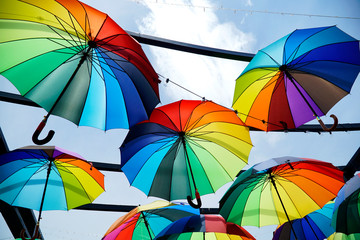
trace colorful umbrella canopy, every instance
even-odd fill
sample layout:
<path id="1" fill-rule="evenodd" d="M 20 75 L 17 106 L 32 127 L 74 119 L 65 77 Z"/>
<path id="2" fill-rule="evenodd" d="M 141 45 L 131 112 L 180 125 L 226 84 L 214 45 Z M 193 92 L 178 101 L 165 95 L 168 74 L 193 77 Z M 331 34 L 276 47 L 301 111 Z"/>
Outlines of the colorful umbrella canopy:
<path id="1" fill-rule="evenodd" d="M 217 239 L 222 240 L 255 240 L 255 238 L 243 228 L 233 223 L 225 222 L 224 218 L 220 216 L 214 215 L 198 215 L 194 216 L 185 217 L 172 223 L 157 235 L 155 239 L 158 240 L 163 240 L 168 239 L 175 240 L 179 239 L 184 240 L 188 239 L 195 240 L 199 239 L 200 240 L 213 240 Z"/>
<path id="2" fill-rule="evenodd" d="M 237 79 L 233 101 L 233 107 L 238 113 L 240 117 L 246 124 L 266 131 L 295 128 L 315 118 L 323 125 L 319 117 L 324 115 L 341 99 L 348 94 L 360 70 L 360 60 L 359 41 L 345 33 L 335 26 L 304 29 L 298 29 L 270 45 L 259 51 Z M 325 130 L 332 130 L 324 127 Z"/>
<path id="3" fill-rule="evenodd" d="M 161 200 L 159 200 L 152 203 L 140 206 L 135 208 L 125 215 L 116 220 L 107 231 L 102 239 L 105 240 L 128 240 L 132 239 L 134 240 L 141 239 L 143 240 L 152 239 L 162 230 L 171 223 L 186 216 L 199 215 L 199 211 L 187 205 L 179 205 Z"/>
<path id="4" fill-rule="evenodd" d="M 220 201 L 220 213 L 227 221 L 236 223 L 242 226 L 250 225 L 255 226 L 262 226 L 275 224 L 279 225 L 291 220 L 301 218 L 314 211 L 321 208 L 329 201 L 334 198 L 339 190 L 344 184 L 342 171 L 341 171 L 329 163 L 317 160 L 293 157 L 282 157 L 271 159 L 255 165 L 241 174 L 239 176 L 225 194 Z"/>
<path id="5" fill-rule="evenodd" d="M 89 126 L 105 130 L 117 128 L 128 128 L 143 120 L 147 119 L 153 109 L 159 102 L 158 77 L 144 53 L 139 43 L 130 36 L 107 15 L 77 0 L 47 0 L 43 1 L 31 0 L 5 0 L 1 2 L 0 23 L 0 55 L 3 56 L 0 66 L 0 74 L 9 79 L 22 95 L 35 102 L 46 110 L 48 114 L 42 125 L 46 123 L 47 117 L 52 114 L 65 118 L 80 126 Z"/>
<path id="6" fill-rule="evenodd" d="M 38 224 L 41 218 L 42 210 L 69 210 L 76 207 L 93 202 L 104 190 L 104 175 L 94 168 L 78 154 L 52 146 L 28 146 L 0 155 L 0 199 L 11 205 L 33 209 L 39 211 Z"/>
<path id="7" fill-rule="evenodd" d="M 360 235 L 360 173 L 353 177 L 348 181 L 346 183 L 340 190 L 337 197 L 336 196 L 335 203 L 334 212 L 332 220 L 332 225 L 335 229 L 336 232 L 344 233 L 345 235 L 356 234 Z"/>
<path id="8" fill-rule="evenodd" d="M 155 109 L 148 120 L 138 124 L 131 128 L 121 147 L 121 163 L 122 169 L 131 184 L 145 193 L 149 196 L 154 196 L 169 200 L 185 199 L 187 195 L 200 201 L 200 195 L 212 193 L 228 182 L 232 181 L 238 173 L 245 165 L 252 146 L 248 129 L 237 116 L 234 111 L 209 101 L 182 100 Z"/>
<path id="9" fill-rule="evenodd" d="M 292 220 L 291 224 L 296 234 L 298 240 L 316 239 L 319 240 L 325 239 L 334 233 L 335 231 L 331 224 L 332 215 L 334 207 L 334 202 L 328 202 L 323 208 L 313 212 L 305 216 L 304 218 Z M 288 221 L 282 225 L 278 227 L 274 233 L 273 240 L 295 240 L 295 236 L 292 232 L 290 223 Z"/>

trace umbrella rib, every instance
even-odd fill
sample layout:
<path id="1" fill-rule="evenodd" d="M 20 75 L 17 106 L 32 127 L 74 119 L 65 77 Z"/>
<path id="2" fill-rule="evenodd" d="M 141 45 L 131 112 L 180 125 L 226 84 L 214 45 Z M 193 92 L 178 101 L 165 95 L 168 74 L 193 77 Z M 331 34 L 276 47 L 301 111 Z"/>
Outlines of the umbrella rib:
<path id="1" fill-rule="evenodd" d="M 28 3 L 28 4 L 47 12 L 48 13 L 54 16 L 54 17 L 60 25 L 64 28 L 59 30 L 63 31 L 68 34 L 69 37 L 76 43 L 75 39 L 74 39 L 72 34 L 69 34 L 71 33 L 67 31 L 62 21 L 66 23 L 66 21 L 64 21 L 55 14 L 47 10 L 42 8 L 39 6 L 33 5 L 35 4 Z M 73 19 L 72 15 L 68 10 L 68 13 L 70 17 L 71 21 L 73 25 L 73 26 L 66 24 L 72 29 L 73 29 L 77 36 L 79 40 L 80 43 L 81 41 L 81 40 L 78 34 L 78 31 L 76 31 L 73 21 Z M 69 41 L 63 37 L 57 33 L 58 32 L 54 30 L 52 26 L 46 24 L 48 27 L 62 38 L 67 41 Z M 79 46 L 84 46 L 82 45 L 76 45 Z M 86 40 L 86 35 L 84 37 Z M 70 41 L 69 43 L 71 44 Z"/>
<path id="2" fill-rule="evenodd" d="M 22 189 L 18 191 L 18 192 L 11 203 L 11 206 L 17 198 L 21 192 L 25 187 L 26 185 L 34 175 L 38 173 L 47 169 L 47 166 L 46 168 L 43 164 L 40 168 L 39 166 L 39 169 L 34 172 L 25 182 L 22 186 L 21 188 Z"/>
<path id="3" fill-rule="evenodd" d="M 39 167 L 35 165 L 38 164 L 42 162 L 46 162 L 47 161 L 43 161 L 43 160 L 36 157 L 34 157 L 40 161 L 31 161 L 31 159 L 19 159 L 16 161 L 22 161 L 26 162 L 31 163 L 31 164 L 23 168 L 29 168 L 27 169 L 35 168 L 39 168 L 39 169 L 44 166 Z M 16 172 L 16 171 L 14 172 L 7 177 L 2 180 L 3 183 L 6 179 L 7 179 L 14 175 Z"/>
<path id="4" fill-rule="evenodd" d="M 177 110 L 178 110 L 178 114 L 177 116 L 179 117 L 179 121 L 180 127 L 179 131 L 182 132 L 184 128 L 182 126 L 183 122 L 182 124 L 181 111 L 181 106 L 183 102 L 183 101 L 182 99 L 179 103 L 179 106 Z M 172 123 L 172 119 L 170 119 L 170 117 L 169 118 L 171 121 Z M 188 120 L 187 118 L 186 122 Z"/>
<path id="5" fill-rule="evenodd" d="M 301 177 L 310 181 L 316 184 L 327 191 L 330 192 L 326 187 L 318 183 L 318 182 L 311 179 L 302 175 L 297 174 L 293 174 L 292 176 L 290 175 L 289 177 Z M 291 182 L 293 181 L 291 181 L 287 179 L 286 179 L 287 181 Z M 336 194 L 333 193 L 335 198 Z M 320 174 L 325 175 L 325 174 L 320 173 Z M 310 198 L 312 199 L 311 195 Z M 334 180 L 336 180 L 335 177 Z M 313 170 L 308 170 L 311 171 Z M 319 173 L 318 171 L 317 173 Z M 282 181 L 284 181 L 283 179 Z"/>
<path id="6" fill-rule="evenodd" d="M 200 160 L 198 161 L 202 168 L 202 169 L 206 176 L 207 181 L 209 184 L 213 192 L 215 192 L 215 191 L 206 172 L 203 165 Z M 188 146 L 196 157 L 198 158 L 196 159 L 200 159 L 195 152 L 188 142 L 187 146 L 188 144 Z M 190 160 L 188 160 L 189 166 L 190 164 Z M 194 182 L 195 187 L 196 189 L 196 186 Z M 188 140 L 186 141 L 189 141 L 189 139 L 187 138 Z M 193 181 L 195 182 L 195 178 Z M 212 156 L 214 157 L 213 154 Z M 225 172 L 227 173 L 226 170 Z"/>
<path id="7" fill-rule="evenodd" d="M 298 208 L 295 204 L 293 200 L 290 196 L 286 188 L 284 188 L 279 180 L 280 179 L 274 178 L 277 179 L 277 184 L 280 185 L 282 189 L 283 189 L 290 200 L 292 204 L 296 210 L 298 214 L 298 215 L 302 217 L 302 215 L 300 213 Z"/>
<path id="8" fill-rule="evenodd" d="M 55 15 L 54 16 L 58 22 L 63 28 L 62 31 L 63 31 L 72 39 L 74 43 L 78 43 L 77 42 L 73 37 L 73 35 L 69 32 L 67 30 L 63 24 L 61 22 L 59 17 Z M 69 26 L 74 28 L 72 29 L 75 31 L 77 35 L 78 35 L 78 34 L 75 28 L 74 27 L 75 26 Z M 80 43 L 81 41 L 81 39 L 77 36 L 79 41 Z M 72 18 L 70 16 L 70 18 L 72 22 Z M 80 46 L 84 46 L 82 45 L 77 45 Z M 52 28 L 51 26 L 48 27 Z"/>
<path id="9" fill-rule="evenodd" d="M 200 135 L 197 136 L 191 136 L 200 140 L 198 141 L 201 142 L 212 143 L 216 144 L 221 147 L 226 151 L 230 152 L 231 154 L 235 156 L 239 159 L 246 164 L 248 163 L 241 157 L 240 157 L 231 151 L 229 150 L 225 147 L 221 145 L 205 139 L 197 137 Z M 193 141 L 193 144 L 199 147 L 204 150 L 205 150 L 220 164 L 222 168 L 227 174 L 231 179 L 233 179 L 226 169 L 223 166 L 221 162 L 222 161 L 218 161 L 217 158 L 208 151 L 203 147 L 195 141 Z M 252 146 L 253 145 L 243 140 L 236 137 L 233 138 L 235 138 L 241 141 Z M 232 136 L 228 134 L 223 134 L 226 135 L 233 137 L 234 136 Z"/>
<path id="10" fill-rule="evenodd" d="M 238 112 L 239 113 L 251 118 L 261 121 L 261 122 L 269 124 L 280 127 L 284 127 L 281 125 L 277 125 L 279 124 L 269 122 L 264 119 L 259 119 L 253 116 L 244 113 Z M 274 77 L 276 74 L 275 75 L 271 77 L 270 81 L 268 81 L 260 91 L 260 92 L 269 87 L 273 84 L 276 84 L 276 83 L 279 79 L 279 77 L 275 78 Z M 269 74 L 266 74 L 260 78 L 259 78 L 254 82 L 265 80 L 269 78 L 268 75 Z M 260 94 L 258 94 L 250 107 L 249 111 L 250 113 L 256 101 Z M 280 86 L 280 84 L 277 84 L 274 88 L 272 92 L 272 95 Z M 270 107 L 272 99 L 272 97 L 269 104 Z M 268 67 L 264 67 L 261 69 L 265 69 Z M 269 116 L 269 111 L 267 115 Z M 267 110 L 270 111 L 270 108 Z M 249 85 L 250 86 L 253 84 Z"/>
<path id="11" fill-rule="evenodd" d="M 38 82 L 33 86 L 31 88 L 30 87 L 28 91 L 23 93 L 22 95 L 24 96 L 39 85 L 43 80 L 53 72 L 57 69 L 56 68 L 50 72 Z M 61 65 L 65 63 L 65 62 L 67 63 L 75 61 L 79 59 L 80 57 L 76 58 L 75 58 L 69 61 L 69 60 L 64 61 L 62 64 L 59 65 Z"/>
<path id="12" fill-rule="evenodd" d="M 115 51 L 126 50 L 128 50 L 134 53 L 147 63 L 147 65 L 148 65 L 152 66 L 151 65 L 148 60 L 148 59 L 143 56 L 144 55 L 137 52 L 133 49 L 122 46 L 110 45 L 113 46 L 116 48 Z M 114 39 L 120 36 L 124 36 L 126 37 L 129 35 L 127 34 L 115 34 L 117 35 L 112 35 L 107 37 L 103 39 L 102 40 L 102 41 L 106 40 L 105 43 L 109 42 Z M 110 40 L 107 40 L 108 39 Z"/>
<path id="13" fill-rule="evenodd" d="M 61 25 L 65 29 L 63 25 L 63 24 L 60 23 L 59 20 L 60 19 L 64 22 L 66 23 L 66 21 L 65 21 L 58 16 L 54 13 L 45 9 L 40 6 L 38 6 L 34 4 L 27 2 L 25 3 L 28 4 L 34 7 L 42 10 L 54 16 Z M 69 12 L 62 4 L 58 2 L 61 6 Z M 67 24 L 71 29 L 72 26 Z"/>
<path id="14" fill-rule="evenodd" d="M 83 49 L 79 48 L 79 44 L 76 44 L 78 42 L 74 39 L 73 39 L 72 35 L 65 30 L 59 29 L 62 31 L 68 34 L 69 36 L 72 40 L 73 41 L 71 41 L 67 39 L 62 35 L 55 30 L 55 28 L 49 25 L 47 25 L 48 27 L 62 39 L 64 40 L 74 47 L 78 48 L 78 50 L 82 50 Z M 81 42 L 80 38 L 79 41 L 80 42 Z M 60 21 L 59 23 L 61 24 Z M 57 44 L 59 44 L 58 42 Z M 75 44 L 73 44 L 74 42 Z"/>
<path id="15" fill-rule="evenodd" d="M 116 67 L 112 65 L 111 66 L 110 68 L 113 68 L 120 71 L 125 73 L 129 76 L 127 72 L 116 62 L 117 61 L 128 62 L 125 60 L 117 60 L 115 61 L 110 57 L 105 53 L 108 52 L 112 52 L 110 51 L 104 51 L 102 47 L 99 47 L 95 49 L 100 52 L 101 57 L 100 59 L 98 58 L 99 63 L 93 61 L 93 65 L 94 64 L 98 65 L 101 69 L 111 75 L 112 75 L 112 73 L 105 69 L 100 67 L 102 66 L 99 64 L 102 63 L 108 65 L 106 61 L 102 61 L 102 59 L 107 60 L 105 59 L 111 60 L 115 63 L 117 67 Z M 104 57 L 105 56 L 107 57 Z"/>
<path id="16" fill-rule="evenodd" d="M 70 44 L 73 46 L 71 47 L 69 47 L 65 45 L 58 42 L 51 38 L 45 38 L 48 40 L 58 45 L 64 47 L 62 48 L 68 49 L 72 51 L 76 54 L 80 53 L 74 49 L 72 48 L 76 48 L 78 51 L 78 47 L 74 45 Z M 57 49 L 50 52 L 55 52 L 63 54 L 67 54 L 72 55 L 74 54 L 68 52 L 62 51 L 64 49 Z M 68 42 L 70 43 L 69 40 Z"/>
<path id="17" fill-rule="evenodd" d="M 71 169 L 67 167 L 60 164 L 65 170 L 66 168 L 66 171 L 65 171 L 62 169 L 58 168 L 59 174 L 61 170 L 62 171 L 70 173 L 75 179 L 76 179 L 79 184 L 79 187 L 80 185 L 82 189 L 84 194 L 82 195 L 86 195 L 88 200 L 91 202 L 92 202 L 93 198 L 92 200 L 88 193 L 85 189 L 82 183 L 75 174 L 72 174 L 74 173 L 69 170 Z M 96 182 L 96 180 L 90 175 L 92 179 Z M 75 168 L 78 169 L 82 169 L 80 170 L 85 171 L 81 168 Z M 65 187 L 64 188 L 65 190 Z"/>
<path id="18" fill-rule="evenodd" d="M 283 51 L 282 56 L 283 59 L 282 60 L 283 64 L 286 64 L 287 60 L 286 62 L 287 56 L 286 57 L 285 46 L 288 41 L 290 37 L 293 33 L 293 32 L 289 34 L 286 39 L 285 43 L 283 45 L 284 47 L 282 47 L 282 53 Z M 291 56 L 293 53 L 290 54 L 290 55 Z M 299 47 L 298 45 L 297 48 Z"/>
<path id="19" fill-rule="evenodd" d="M 90 23 L 88 15 L 88 12 L 86 11 L 84 6 L 82 5 L 84 4 L 80 4 L 82 7 L 85 13 L 85 29 L 84 29 L 86 40 L 88 40 L 92 41 L 94 39 L 90 39 L 91 36 L 92 38 L 91 34 L 91 30 Z M 89 33 L 90 37 L 88 38 L 86 37 L 88 37 L 87 32 L 87 25 L 89 29 Z M 100 30 L 102 28 L 101 26 Z M 69 14 L 70 16 L 70 11 Z"/>
<path id="20" fill-rule="evenodd" d="M 282 65 L 276 61 L 273 57 L 266 52 L 261 49 L 261 50 L 258 51 L 261 52 L 262 52 L 266 55 L 275 63 L 280 67 Z"/>
<path id="21" fill-rule="evenodd" d="M 172 136 L 173 140 L 165 140 L 169 138 L 167 138 L 160 141 L 155 141 L 149 144 L 149 145 L 161 142 L 163 142 L 165 143 L 162 147 L 157 149 L 149 156 L 147 158 L 144 162 L 142 166 L 140 167 L 138 172 L 135 175 L 132 182 L 131 181 L 131 185 L 134 180 L 135 182 L 135 180 L 140 173 L 142 169 L 149 159 L 156 153 L 167 147 L 170 144 L 175 144 L 171 142 L 176 138 L 178 137 L 173 137 Z M 129 163 L 129 161 L 128 160 L 125 164 L 125 165 Z M 133 158 L 131 157 L 129 160 L 130 160 Z"/>
<path id="22" fill-rule="evenodd" d="M 177 132 L 181 132 L 183 130 L 180 128 L 181 129 L 179 129 L 172 119 L 172 118 L 169 117 L 166 112 L 165 113 L 162 109 L 158 108 L 155 110 L 162 112 L 166 117 L 172 124 L 175 129 Z M 181 127 L 181 123 L 180 122 L 180 127 Z"/>
<path id="23" fill-rule="evenodd" d="M 203 118 L 207 117 L 206 115 L 214 113 L 230 113 L 228 112 L 234 113 L 234 110 L 229 109 L 229 108 L 218 110 L 214 110 L 206 112 L 205 114 L 200 117 L 195 121 L 194 121 L 192 125 L 189 125 L 189 123 L 194 112 L 197 107 L 201 105 L 201 104 L 197 106 L 191 113 L 184 128 L 186 132 L 187 131 L 189 131 L 186 129 L 193 129 L 196 124 L 198 124 Z M 219 122 L 228 122 L 226 121 L 216 121 Z M 224 106 L 218 105 L 222 107 Z"/>
<path id="24" fill-rule="evenodd" d="M 214 122 L 210 122 L 205 124 L 200 127 L 196 128 L 196 130 L 191 132 L 190 136 L 199 138 L 199 136 L 206 135 L 212 133 L 217 133 L 225 135 L 230 136 L 237 139 L 241 141 L 249 144 L 252 145 L 251 143 L 247 142 L 241 138 L 237 137 L 238 136 L 228 134 L 220 131 L 210 131 L 204 132 L 197 134 L 197 132 L 198 132 L 207 126 L 216 123 Z M 230 125 L 235 125 L 244 126 L 242 127 L 246 128 L 248 127 L 244 125 L 235 124 L 227 122 L 224 121 L 224 123 L 226 123 Z M 218 122 L 222 122 L 222 121 L 218 121 Z M 203 140 L 205 140 L 204 138 Z"/>
<path id="25" fill-rule="evenodd" d="M 73 28 L 76 34 L 77 39 L 78 37 L 78 42 L 82 43 L 81 42 L 81 39 L 79 35 L 79 32 L 76 30 L 75 25 L 73 20 L 73 16 L 70 12 L 69 10 L 68 13 L 68 14 L 72 24 L 72 28 Z M 86 42 L 87 39 L 86 30 L 85 28 L 85 33 L 83 37 L 84 37 Z M 82 45 L 78 45 L 80 46 L 84 49 L 86 47 L 85 43 L 84 45 L 80 44 Z M 72 39 L 72 34 L 70 34 L 70 33 L 66 31 L 69 35 Z M 59 23 L 63 26 L 60 22 L 59 20 Z M 75 39 L 74 41 L 76 42 Z"/>
<path id="26" fill-rule="evenodd" d="M 309 39 L 314 36 L 320 33 L 321 32 L 322 32 L 329 29 L 330 28 L 334 27 L 335 26 L 332 26 L 325 28 L 320 31 L 317 32 L 311 35 L 304 39 L 303 40 L 301 43 L 297 44 L 297 46 L 294 50 L 290 55 L 291 56 L 293 56 L 290 62 L 294 60 L 297 52 L 298 52 L 302 44 Z M 290 34 L 288 38 L 294 33 L 294 32 Z M 285 53 L 285 48 L 283 49 L 284 51 Z"/>
<path id="27" fill-rule="evenodd" d="M 243 181 L 242 184 L 238 185 L 238 186 L 246 184 L 244 189 L 243 190 L 239 195 L 237 198 L 238 199 L 239 199 L 245 189 L 251 189 L 251 192 L 258 189 L 258 188 L 263 187 L 261 186 L 267 182 L 267 181 L 266 177 L 262 174 L 253 174 L 246 178 L 246 181 Z M 241 227 L 243 219 L 243 218 L 246 211 L 245 211 L 248 201 L 250 197 L 251 193 L 249 194 L 247 194 L 246 199 L 244 206 L 244 207 L 241 212 L 241 223 L 239 224 Z M 237 200 L 233 203 L 235 204 L 235 203 Z M 260 212 L 260 208 L 259 206 L 259 210 Z M 259 221 L 260 223 L 260 218 Z"/>
<path id="28" fill-rule="evenodd" d="M 287 92 L 286 81 L 285 83 L 284 73 L 282 72 L 280 72 L 277 78 L 273 80 L 275 81 L 272 83 L 271 84 L 275 83 L 275 84 L 276 84 L 275 86 L 272 92 L 271 96 L 280 88 L 281 84 L 281 82 L 283 82 L 285 90 L 285 92 Z M 270 106 L 271 106 L 271 101 L 272 103 L 273 98 L 271 97 L 269 105 Z M 288 98 L 286 98 L 287 104 L 290 106 Z M 270 110 L 270 107 L 269 107 L 268 112 L 268 117 L 270 114 L 269 115 Z M 277 84 L 276 83 L 277 81 L 278 83 L 278 79 L 279 81 L 280 79 L 279 84 Z M 266 85 L 270 86 L 271 85 L 269 84 Z M 258 96 L 259 95 L 255 96 L 258 97 Z M 286 94 L 287 96 L 287 93 Z"/>
<path id="29" fill-rule="evenodd" d="M 108 43 L 120 36 L 127 36 L 127 34 L 115 34 L 117 35 L 112 35 L 102 39 L 100 43 L 99 42 L 99 46 L 110 46 L 115 49 L 111 50 L 107 50 L 107 51 L 112 52 L 116 52 L 123 51 L 127 50 L 132 52 L 141 58 L 146 62 L 148 62 L 148 60 L 142 56 L 142 55 L 130 48 L 128 48 L 124 46 L 119 46 L 110 44 Z M 118 53 L 117 55 L 119 55 Z"/>
<path id="30" fill-rule="evenodd" d="M 193 115 L 197 108 L 203 104 L 205 104 L 205 102 L 203 101 L 199 104 L 193 109 L 192 110 L 184 125 L 183 130 L 184 128 L 184 132 L 187 132 L 189 128 L 192 128 L 192 126 L 189 126 L 190 121 Z M 202 116 L 195 121 L 194 121 L 193 125 L 197 124 L 204 116 L 203 114 Z M 205 116 L 207 114 L 206 112 Z M 180 103 L 181 105 L 181 102 Z M 180 116 L 180 113 L 179 114 Z"/>

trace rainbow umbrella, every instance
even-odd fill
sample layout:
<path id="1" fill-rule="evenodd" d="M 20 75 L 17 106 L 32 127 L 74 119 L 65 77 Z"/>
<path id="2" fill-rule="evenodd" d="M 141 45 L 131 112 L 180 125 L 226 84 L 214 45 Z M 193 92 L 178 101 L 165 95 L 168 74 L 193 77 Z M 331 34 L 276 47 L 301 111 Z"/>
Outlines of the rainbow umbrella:
<path id="1" fill-rule="evenodd" d="M 139 206 L 135 208 L 128 213 L 116 220 L 107 231 L 102 239 L 105 240 L 135 240 L 139 239 L 146 240 L 150 239 L 151 240 L 162 230 L 171 223 L 186 216 L 198 215 L 200 214 L 199 210 L 193 208 L 187 205 L 179 205 L 162 200 L 158 200 L 149 204 Z"/>
<path id="2" fill-rule="evenodd" d="M 0 155 L 0 199 L 13 206 L 17 206 L 37 210 L 39 213 L 34 239 L 38 232 L 41 215 L 43 210 L 69 210 L 79 206 L 93 202 L 104 190 L 104 175 L 94 168 L 90 163 L 86 161 L 78 154 L 52 146 L 29 146 L 17 149 L 4 154 Z"/>
<path id="3" fill-rule="evenodd" d="M 268 131 L 295 128 L 317 117 L 324 130 L 329 131 L 336 127 L 337 119 L 334 115 L 330 115 L 335 119 L 334 127 L 327 129 L 319 117 L 324 115 L 340 100 L 349 93 L 360 70 L 360 60 L 359 41 L 345 33 L 335 26 L 296 30 L 284 37 L 259 51 L 237 79 L 233 100 L 233 107 L 238 113 L 240 118 L 249 126 Z"/>
<path id="4" fill-rule="evenodd" d="M 340 190 L 335 200 L 334 215 L 333 213 L 332 224 L 336 232 L 343 233 L 347 235 L 355 234 L 360 235 L 360 173 L 356 174 L 356 175 L 346 182 L 344 186 Z"/>
<path id="5" fill-rule="evenodd" d="M 155 240 L 163 240 L 167 239 L 176 240 L 240 240 L 255 240 L 255 238 L 242 227 L 233 223 L 225 222 L 224 218 L 220 216 L 216 215 L 197 215 L 193 216 L 185 217 L 172 223 L 163 230 L 156 236 Z"/>
<path id="6" fill-rule="evenodd" d="M 144 53 L 139 43 L 130 36 L 107 15 L 77 0 L 2 0 L 0 16 L 0 55 L 3 56 L 0 61 L 0 73 L 5 77 L 17 88 L 21 95 L 33 101 L 49 112 L 34 133 L 33 141 L 37 144 L 44 144 L 50 141 L 54 134 L 53 130 L 45 139 L 38 139 L 39 135 L 51 113 L 66 119 L 80 126 L 89 126 L 105 130 L 120 128 L 127 129 L 139 122 L 147 119 L 153 109 L 159 102 L 158 77 Z"/>
<path id="7" fill-rule="evenodd" d="M 334 198 L 339 190 L 344 184 L 342 171 L 341 171 L 329 163 L 318 160 L 285 156 L 285 157 L 275 158 L 256 164 L 241 174 L 230 187 L 220 201 L 220 213 L 227 221 L 236 223 L 242 226 L 250 225 L 262 227 L 261 226 L 277 224 L 280 225 L 292 220 L 305 217 L 308 214 L 323 207 L 329 201 Z"/>
<path id="8" fill-rule="evenodd" d="M 320 240 L 325 239 L 331 235 L 335 232 L 334 228 L 331 226 L 331 222 L 334 206 L 334 202 L 332 201 L 325 205 L 322 209 L 317 210 L 311 213 L 300 219 L 296 219 L 291 221 L 292 227 L 293 227 L 297 237 L 296 240 L 304 240 L 311 239 Z M 292 232 L 290 222 L 287 222 L 282 225 L 278 227 L 274 233 L 273 240 L 295 240 L 295 236 Z"/>
<path id="9" fill-rule="evenodd" d="M 140 123 L 131 128 L 121 147 L 121 167 L 131 184 L 148 195 L 162 198 L 168 200 L 188 199 L 190 205 L 198 208 L 201 204 L 200 195 L 212 193 L 228 182 L 232 181 L 241 169 L 246 165 L 249 153 L 252 147 L 248 128 L 243 124 L 234 111 L 209 101 L 182 100 L 177 102 L 155 108 L 148 121 Z M 198 203 L 194 204 L 190 200 L 196 197 Z"/>

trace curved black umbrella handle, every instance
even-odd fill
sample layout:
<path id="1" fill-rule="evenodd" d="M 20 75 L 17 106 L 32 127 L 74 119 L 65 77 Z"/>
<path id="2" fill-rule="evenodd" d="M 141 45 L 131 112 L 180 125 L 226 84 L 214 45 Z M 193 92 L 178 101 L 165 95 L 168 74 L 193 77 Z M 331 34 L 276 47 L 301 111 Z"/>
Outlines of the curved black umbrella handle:
<path id="1" fill-rule="evenodd" d="M 49 131 L 47 136 L 43 139 L 39 139 L 39 136 L 41 132 L 45 126 L 47 121 L 47 117 L 45 117 L 40 123 L 34 133 L 33 132 L 32 140 L 35 144 L 39 145 L 43 145 L 49 142 L 50 142 L 53 137 L 55 133 L 55 131 L 51 130 Z"/>
<path id="2" fill-rule="evenodd" d="M 331 114 L 330 117 L 331 117 L 335 120 L 334 121 L 333 125 L 329 128 L 326 127 L 322 120 L 318 117 L 317 118 L 317 119 L 324 131 L 326 131 L 330 132 L 336 129 L 336 128 L 338 124 L 338 118 L 333 114 Z"/>
<path id="3" fill-rule="evenodd" d="M 30 238 L 26 238 L 25 235 L 25 229 L 22 229 L 20 235 L 22 240 L 34 240 L 39 237 L 39 224 L 37 224 L 35 228 L 35 230 L 34 235 Z"/>
<path id="4" fill-rule="evenodd" d="M 193 203 L 191 197 L 192 196 L 187 196 L 187 200 L 190 206 L 192 206 L 192 207 L 197 209 L 201 207 L 202 205 L 201 199 L 197 189 L 195 189 L 195 194 L 197 203 Z"/>

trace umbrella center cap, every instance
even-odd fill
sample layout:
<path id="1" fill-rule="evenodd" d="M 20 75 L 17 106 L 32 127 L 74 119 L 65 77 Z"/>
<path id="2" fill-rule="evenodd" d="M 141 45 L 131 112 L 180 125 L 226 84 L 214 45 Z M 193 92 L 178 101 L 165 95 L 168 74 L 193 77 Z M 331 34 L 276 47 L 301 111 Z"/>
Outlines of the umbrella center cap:
<path id="1" fill-rule="evenodd" d="M 96 42 L 91 40 L 89 41 L 88 42 L 88 46 L 91 48 L 96 48 L 97 46 Z"/>
<path id="2" fill-rule="evenodd" d="M 179 136 L 182 137 L 186 136 L 185 135 L 185 132 L 181 131 L 180 133 L 179 131 Z"/>
<path id="3" fill-rule="evenodd" d="M 279 68 L 280 71 L 286 71 L 287 67 L 286 65 L 281 65 Z"/>

